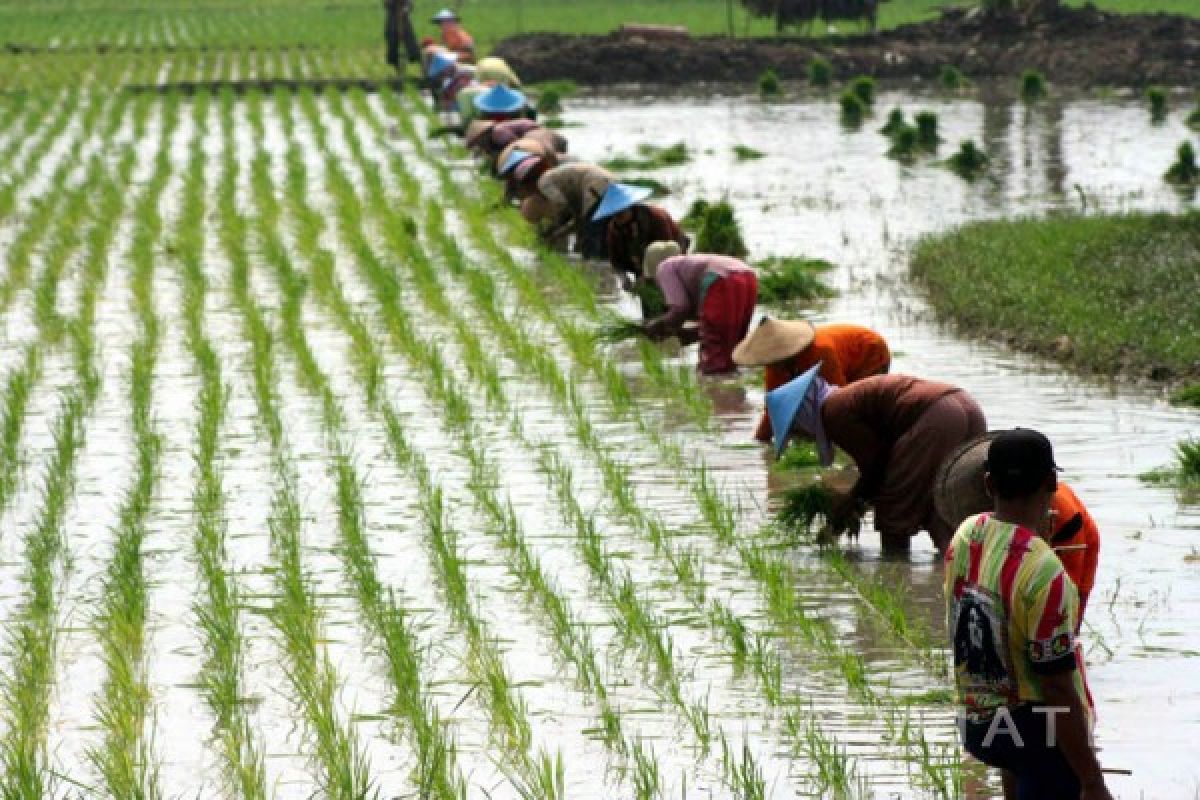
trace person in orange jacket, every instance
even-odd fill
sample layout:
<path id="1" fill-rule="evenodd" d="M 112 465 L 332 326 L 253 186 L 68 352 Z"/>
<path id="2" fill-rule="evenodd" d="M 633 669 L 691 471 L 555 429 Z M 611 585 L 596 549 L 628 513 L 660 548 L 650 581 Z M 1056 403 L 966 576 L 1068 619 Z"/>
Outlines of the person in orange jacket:
<path id="1" fill-rule="evenodd" d="M 891 354 L 885 339 L 876 332 L 866 327 L 850 324 L 833 324 L 817 327 L 806 321 L 765 318 L 734 350 L 733 359 L 740 366 L 765 366 L 765 387 L 768 392 L 782 386 L 817 364 L 821 364 L 820 374 L 830 385 L 843 386 L 873 375 L 885 374 L 890 370 Z M 765 411 L 754 435 L 758 441 L 769 442 L 773 436 L 768 416 Z"/>
<path id="2" fill-rule="evenodd" d="M 462 62 L 474 62 L 475 48 L 473 37 L 463 27 L 457 14 L 449 9 L 442 9 L 432 18 L 432 22 L 439 26 L 442 43 L 447 49 L 457 54 Z"/>

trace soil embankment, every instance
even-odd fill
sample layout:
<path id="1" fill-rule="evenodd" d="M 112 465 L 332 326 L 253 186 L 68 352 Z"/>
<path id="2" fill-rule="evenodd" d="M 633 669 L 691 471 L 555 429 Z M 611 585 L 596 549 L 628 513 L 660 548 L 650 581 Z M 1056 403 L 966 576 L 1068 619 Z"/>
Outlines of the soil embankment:
<path id="1" fill-rule="evenodd" d="M 870 74 L 883 79 L 935 79 L 944 65 L 954 65 L 971 78 L 1008 78 L 1030 68 L 1043 71 L 1051 82 L 1083 86 L 1192 85 L 1200 71 L 1200 19 L 1164 14 L 1117 15 L 1087 7 L 1078 10 L 1064 9 L 1047 18 L 1027 22 L 1015 16 L 949 11 L 937 20 L 877 34 L 816 39 L 783 37 L 750 39 L 707 37 L 653 41 L 621 34 L 586 36 L 560 34 L 529 34 L 504 40 L 494 49 L 528 81 L 568 78 L 583 84 L 652 83 L 678 85 L 703 81 L 752 82 L 769 66 L 784 78 L 804 78 L 811 58 L 821 55 L 833 64 L 836 75 Z"/>

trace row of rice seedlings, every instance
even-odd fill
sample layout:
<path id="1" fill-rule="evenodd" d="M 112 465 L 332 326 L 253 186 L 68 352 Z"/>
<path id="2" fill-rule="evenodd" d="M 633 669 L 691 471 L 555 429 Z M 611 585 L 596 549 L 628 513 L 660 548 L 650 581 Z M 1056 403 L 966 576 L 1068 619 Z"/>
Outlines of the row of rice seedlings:
<path id="1" fill-rule="evenodd" d="M 194 453 L 196 484 L 193 494 L 195 522 L 193 545 L 202 579 L 203 596 L 194 602 L 193 611 L 203 638 L 205 661 L 200 676 L 200 685 L 214 718 L 214 738 L 220 745 L 227 781 L 238 797 L 253 800 L 267 797 L 262 747 L 250 725 L 243 700 L 246 691 L 243 680 L 246 644 L 239 614 L 244 599 L 237 579 L 230 574 L 226 546 L 227 522 L 222 474 L 217 455 L 220 434 L 225 418 L 228 387 L 223 379 L 220 360 L 205 331 L 204 312 L 208 281 L 203 262 L 206 209 L 205 171 L 207 158 L 203 147 L 193 147 L 183 188 L 183 203 L 174 239 L 182 276 L 184 337 L 201 379 Z M 207 129 L 211 96 L 207 91 L 196 94 L 192 117 L 197 131 Z"/>
<path id="2" fill-rule="evenodd" d="M 453 616 L 466 635 L 468 646 L 468 666 L 476 676 L 488 704 L 494 731 L 509 756 L 516 763 L 515 772 L 524 786 L 546 790 L 555 788 L 540 779 L 547 755 L 530 755 L 532 735 L 523 701 L 516 692 L 493 639 L 479 616 L 470 592 L 464 564 L 457 546 L 457 535 L 448 525 L 442 507 L 440 490 L 417 475 L 423 496 L 422 508 L 428 530 L 434 565 Z M 339 222 L 344 237 L 350 240 L 353 249 L 360 257 L 369 253 L 370 247 L 363 234 L 360 221 L 361 211 L 356 198 L 349 204 L 343 194 L 335 197 Z M 466 400 L 460 395 L 441 393 L 434 393 L 445 401 L 448 419 L 461 421 L 470 418 Z M 437 349 L 425 343 L 424 355 L 433 365 L 434 387 L 448 387 L 448 371 Z M 311 388 L 330 399 L 321 401 L 328 409 L 332 394 L 315 368 L 307 378 Z M 391 420 L 390 433 L 393 438 L 400 433 L 397 417 L 385 403 L 385 420 Z M 326 416 L 327 430 L 337 430 L 341 425 L 339 413 Z M 284 271 L 280 283 L 285 286 L 298 279 Z M 350 465 L 343 452 L 341 459 L 343 472 Z M 298 354 L 302 371 L 307 357 Z M 408 341 L 415 342 L 415 335 L 408 329 Z M 254 111 L 252 97 L 251 116 L 261 112 Z M 284 262 L 278 262 L 276 268 L 285 268 Z M 306 346 L 297 337 L 296 346 Z M 536 796 L 558 797 L 560 793 Z"/>
<path id="3" fill-rule="evenodd" d="M 15 168 L 4 179 L 4 183 L 0 187 L 0 220 L 7 218 L 14 209 L 17 191 L 21 181 L 26 174 L 24 167 L 38 143 L 54 135 L 56 127 L 61 131 L 60 120 L 65 120 L 73 93 L 69 89 L 53 94 L 45 93 L 35 93 L 38 102 L 27 103 L 28 93 L 19 94 L 12 102 L 7 104 L 7 112 L 0 126 L 0 134 L 9 134 L 0 151 L 0 163 L 12 164 Z M 52 96 L 57 100 L 57 112 L 51 115 L 52 103 L 47 99 Z"/>
<path id="4" fill-rule="evenodd" d="M 314 742 L 315 758 L 321 769 L 322 796 L 350 799 L 368 797 L 374 793 L 368 764 L 354 732 L 337 714 L 337 676 L 320 641 L 320 616 L 310 579 L 304 569 L 300 540 L 302 518 L 278 400 L 278 373 L 274 358 L 275 339 L 249 289 L 251 261 L 246 250 L 251 228 L 237 206 L 237 163 L 233 140 L 232 101 L 229 93 L 221 93 L 221 112 L 225 158 L 218 194 L 221 241 L 230 262 L 230 282 L 234 303 L 242 317 L 243 332 L 251 345 L 251 370 L 259 420 L 270 442 L 277 486 L 269 520 L 277 597 L 269 615 L 280 636 L 288 661 L 283 667 Z"/>
<path id="5" fill-rule="evenodd" d="M 147 523 L 159 479 L 162 442 L 152 416 L 154 374 L 160 343 L 160 322 L 154 310 L 154 278 L 163 223 L 159 206 L 172 173 L 170 143 L 179 122 L 179 95 L 170 93 L 162 103 L 162 120 L 153 173 L 134 211 L 133 239 L 130 252 L 132 313 L 137 322 L 138 336 L 131 346 L 130 409 L 135 451 L 135 472 L 120 506 L 113 552 L 105 580 L 103 607 L 95 613 L 106 674 L 94 711 L 104 739 L 87 753 L 109 794 L 119 797 L 159 797 L 157 765 L 153 756 L 150 731 L 152 702 L 146 676 L 145 628 L 147 605 L 147 583 L 144 566 L 144 546 Z"/>
<path id="6" fill-rule="evenodd" d="M 27 599 L 5 636 L 14 657 L 2 685 L 3 715 L 8 727 L 0 743 L 0 762 L 3 766 L 0 793 L 11 798 L 39 798 L 50 795 L 58 783 L 45 748 L 51 691 L 53 687 L 58 626 L 56 576 L 67 545 L 62 526 L 74 488 L 76 459 L 84 439 L 84 421 L 99 392 L 100 378 L 94 364 L 94 312 L 96 297 L 107 273 L 109 252 L 134 163 L 132 151 L 126 149 L 115 180 L 101 171 L 89 170 L 90 180 L 86 183 L 95 205 L 79 290 L 80 314 L 69 327 L 80 382 L 61 391 L 59 416 L 52 430 L 53 446 L 41 488 L 41 505 L 34 526 L 25 537 Z M 46 270 L 43 280 L 62 274 L 57 270 Z"/>
<path id="7" fill-rule="evenodd" d="M 789 567 L 782 559 L 761 548 L 751 551 L 736 535 L 736 515 L 722 497 L 715 484 L 710 481 L 706 472 L 702 468 L 693 483 L 700 505 L 709 524 L 722 534 L 722 545 L 736 548 L 743 556 L 743 560 L 768 586 L 768 599 L 773 598 L 775 602 L 767 604 L 775 609 L 774 618 L 799 626 L 808 641 L 822 644 L 830 655 L 830 661 L 837 665 L 852 690 L 870 705 L 878 705 L 881 701 L 880 696 L 871 690 L 867 683 L 861 658 L 841 646 L 829 621 L 812 618 L 796 600 L 790 587 L 799 585 L 789 568 L 782 570 L 774 567 Z M 657 430 L 647 430 L 651 437 L 659 440 L 659 445 L 673 454 L 673 460 L 685 473 L 694 461 L 685 460 L 676 443 L 665 439 Z M 769 678 L 764 685 L 771 686 Z"/>
<path id="8" fill-rule="evenodd" d="M 674 705 L 693 728 L 703 752 L 707 752 L 713 734 L 706 701 L 687 701 L 679 684 L 666 622 L 649 611 L 626 570 L 613 570 L 613 562 L 595 528 L 594 520 L 580 509 L 569 480 L 559 483 L 559 496 L 566 520 L 576 528 L 582 557 L 599 585 L 607 592 L 611 606 L 619 612 L 613 621 L 629 642 L 638 642 L 649 662 L 656 668 L 660 693 Z M 488 487 L 494 484 L 494 470 L 488 470 L 486 457 L 473 446 L 481 438 L 468 426 L 463 432 L 462 443 L 472 464 L 473 484 L 483 492 L 483 508 L 500 531 L 507 548 L 530 575 L 523 576 L 536 587 L 539 581 L 537 569 L 527 569 L 532 559 L 525 550 L 512 509 L 505 507 Z M 573 393 L 573 387 L 557 371 L 557 364 L 510 326 L 499 326 L 497 333 L 507 349 L 515 348 L 515 360 L 542 365 L 532 369 L 544 378 L 550 374 L 552 387 Z M 428 262 L 410 251 L 395 254 L 414 267 L 414 282 L 425 304 L 444 317 L 452 316 Z M 430 203 L 426 229 L 436 241 L 452 274 L 482 276 L 481 272 L 467 270 L 463 255 L 444 232 L 439 206 Z M 511 423 L 518 438 L 555 464 L 547 469 L 559 475 L 569 470 L 559 456 L 528 442 L 520 428 L 520 416 L 514 412 Z M 471 364 L 483 354 L 478 344 L 464 346 L 469 373 L 485 373 L 489 364 Z M 369 186 L 378 186 L 378 177 L 368 170 L 360 151 L 356 155 Z M 483 316 L 494 322 L 499 311 L 493 306 L 483 305 Z M 375 205 L 379 210 L 395 206 L 377 193 Z M 460 318 L 450 320 L 461 336 L 469 330 Z M 385 230 L 399 228 L 395 219 L 386 218 L 380 222 Z M 405 196 L 404 205 L 412 208 L 420 198 Z M 572 394 L 576 410 L 582 406 L 577 394 Z M 349 136 L 352 150 L 358 150 L 354 138 Z M 780 677 L 778 657 L 773 675 Z M 763 655 L 757 663 L 765 663 L 769 659 Z M 484 296 L 495 297 L 485 289 Z"/>

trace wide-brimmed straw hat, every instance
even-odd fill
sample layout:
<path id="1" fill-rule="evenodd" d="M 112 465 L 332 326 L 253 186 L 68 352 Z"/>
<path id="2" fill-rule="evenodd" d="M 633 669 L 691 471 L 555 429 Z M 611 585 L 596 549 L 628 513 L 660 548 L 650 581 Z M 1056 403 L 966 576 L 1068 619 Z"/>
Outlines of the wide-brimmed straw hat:
<path id="1" fill-rule="evenodd" d="M 807 320 L 779 320 L 765 317 L 760 324 L 739 343 L 732 353 L 733 361 L 740 366 L 764 366 L 778 362 L 798 354 L 812 343 L 815 337 L 815 327 Z"/>
<path id="2" fill-rule="evenodd" d="M 999 431 L 992 431 L 982 435 L 960 446 L 945 458 L 938 470 L 933 485 L 933 498 L 936 511 L 941 518 L 953 531 L 968 517 L 992 509 L 993 501 L 987 492 L 984 480 L 988 450 L 993 439 L 998 435 Z"/>
<path id="3" fill-rule="evenodd" d="M 643 275 L 648 279 L 653 280 L 661 263 L 667 259 L 681 254 L 680 246 L 675 241 L 658 241 L 647 246 L 643 259 L 642 267 Z"/>
<path id="4" fill-rule="evenodd" d="M 614 182 L 609 185 L 598 206 L 592 216 L 592 221 L 598 221 L 614 215 L 631 207 L 650 197 L 653 193 L 652 189 L 642 186 L 637 186 Z"/>

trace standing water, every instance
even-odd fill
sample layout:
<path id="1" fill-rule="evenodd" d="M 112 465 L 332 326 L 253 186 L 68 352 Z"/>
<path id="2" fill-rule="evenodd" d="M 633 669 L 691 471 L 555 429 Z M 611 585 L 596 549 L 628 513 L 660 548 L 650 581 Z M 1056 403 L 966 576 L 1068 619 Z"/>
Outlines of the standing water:
<path id="1" fill-rule="evenodd" d="M 1085 198 L 1088 211 L 1177 210 L 1184 203 L 1161 179 L 1179 141 L 1189 136 L 1179 113 L 1156 125 L 1140 101 L 1083 97 L 1028 106 L 1008 100 L 954 98 L 885 91 L 875 108 L 938 113 L 945 158 L 963 138 L 981 142 L 991 160 L 990 174 L 971 184 L 928 160 L 909 167 L 887 158 L 880 113 L 853 132 L 841 127 L 833 98 L 766 104 L 745 97 L 594 95 L 577 101 L 566 116 L 573 155 L 592 162 L 635 152 L 640 144 L 686 143 L 693 159 L 686 165 L 652 172 L 672 193 L 661 202 L 678 217 L 694 199 L 727 197 L 735 207 L 753 259 L 774 255 L 825 258 L 839 267 L 827 276 L 841 294 L 811 316 L 815 321 L 849 321 L 883 332 L 894 350 L 893 371 L 960 384 L 978 398 L 992 428 L 1029 425 L 1050 435 L 1066 478 L 1086 502 L 1102 533 L 1101 563 L 1084 627 L 1090 682 L 1098 707 L 1097 737 L 1103 766 L 1133 772 L 1110 777 L 1110 786 L 1119 798 L 1189 798 L 1200 794 L 1200 767 L 1192 758 L 1200 746 L 1200 691 L 1191 679 L 1200 663 L 1200 568 L 1196 555 L 1200 509 L 1180 503 L 1173 490 L 1144 485 L 1137 475 L 1173 461 L 1175 443 L 1200 431 L 1200 415 L 1168 406 L 1160 392 L 1074 375 L 1052 364 L 987 343 L 966 341 L 938 322 L 906 272 L 913 242 L 972 220 L 1079 209 Z M 762 401 L 761 392 L 755 388 L 721 399 L 724 448 L 709 459 L 723 471 L 727 484 L 751 495 L 750 507 L 767 508 L 767 472 L 763 453 L 746 447 Z M 906 564 L 882 561 L 877 537 L 866 534 L 848 553 L 864 572 L 884 572 L 888 581 L 911 583 L 914 607 L 941 630 L 940 563 L 924 535 Z M 766 154 L 758 160 L 736 161 L 733 146 L 746 145 Z"/>

